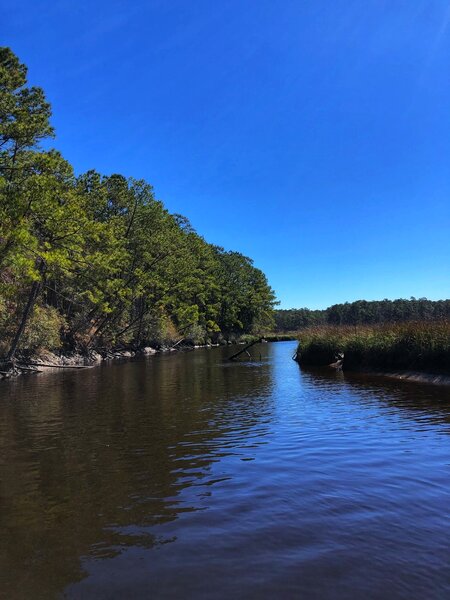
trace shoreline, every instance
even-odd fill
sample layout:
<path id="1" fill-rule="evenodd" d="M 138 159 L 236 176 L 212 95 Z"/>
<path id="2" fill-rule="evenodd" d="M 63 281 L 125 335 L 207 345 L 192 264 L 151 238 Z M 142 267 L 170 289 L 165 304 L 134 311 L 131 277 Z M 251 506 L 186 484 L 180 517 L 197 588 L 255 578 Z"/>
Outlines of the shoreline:
<path id="1" fill-rule="evenodd" d="M 363 373 L 383 376 L 406 381 L 429 383 L 437 385 L 450 385 L 450 321 L 436 320 L 399 323 L 374 324 L 355 327 L 330 325 L 306 329 L 299 334 L 299 344 L 296 355 L 297 362 L 305 366 L 326 366 L 347 372 Z"/>
<path id="2" fill-rule="evenodd" d="M 21 375 L 57 372 L 61 369 L 88 369 L 99 366 L 103 363 L 139 357 L 148 357 L 154 355 L 193 351 L 197 349 L 218 347 L 226 344 L 206 344 L 204 345 L 155 348 L 148 346 L 137 351 L 127 350 L 118 350 L 101 353 L 96 351 L 87 356 L 79 353 L 58 355 L 49 351 L 45 352 L 38 356 L 20 360 L 18 370 L 2 374 L 0 365 L 0 381 L 16 378 Z M 344 373 L 382 377 L 416 383 L 424 383 L 443 386 L 450 386 L 450 374 L 428 372 L 424 371 L 402 370 L 395 371 L 373 370 L 369 368 L 344 369 Z M 318 368 L 327 370 L 331 369 L 335 370 L 335 366 L 327 365 L 314 365 Z M 295 355 L 294 360 L 302 367 L 301 363 Z M 226 345 L 244 345 L 240 342 Z M 268 340 L 268 342 L 284 341 L 286 340 Z"/>
<path id="3" fill-rule="evenodd" d="M 16 359 L 14 368 L 6 367 L 5 359 L 0 359 L 0 381 L 11 379 L 27 374 L 39 374 L 45 372 L 56 372 L 60 369 L 86 369 L 95 367 L 105 362 L 149 356 L 160 354 L 167 354 L 175 352 L 187 352 L 203 348 L 212 348 L 224 346 L 245 346 L 247 342 L 241 341 L 229 342 L 194 345 L 190 344 L 166 346 L 157 348 L 148 346 L 135 350 L 126 349 L 116 350 L 93 351 L 88 355 L 77 352 L 64 354 L 60 354 L 47 350 L 42 351 L 39 355 L 23 355 Z M 273 342 L 290 341 L 295 338 L 285 336 L 268 336 L 260 341 Z"/>
<path id="4" fill-rule="evenodd" d="M 95 351 L 89 355 L 85 355 L 80 353 L 66 354 L 56 354 L 47 350 L 38 356 L 32 356 L 16 360 L 17 364 L 12 370 L 7 371 L 3 371 L 0 362 L 0 382 L 9 379 L 14 379 L 22 375 L 31 374 L 38 374 L 52 372 L 57 372 L 64 369 L 88 369 L 99 366 L 103 363 L 119 360 L 130 359 L 137 357 L 147 357 L 159 354 L 165 354 L 181 352 L 186 352 L 202 348 L 209 348 L 218 347 L 222 344 L 207 344 L 203 345 L 185 346 L 155 348 L 148 346 L 136 351 L 132 350 L 112 350 L 102 353 Z"/>
<path id="5" fill-rule="evenodd" d="M 350 374 L 353 373 L 370 375 L 371 376 L 378 376 L 410 382 L 419 383 L 426 383 L 434 385 L 450 386 L 450 375 L 427 372 L 413 371 L 409 370 L 401 371 L 390 371 L 352 370 L 346 372 Z"/>
<path id="6" fill-rule="evenodd" d="M 415 383 L 423 383 L 442 386 L 450 386 L 450 374 L 425 371 L 403 370 L 373 370 L 369 368 L 357 368 L 345 369 L 337 368 L 333 365 L 311 365 L 313 364 L 302 365 L 294 356 L 293 359 L 298 364 L 301 369 L 316 369 L 327 373 L 336 372 L 340 372 L 346 375 L 363 375 L 371 377 L 381 377 Z"/>

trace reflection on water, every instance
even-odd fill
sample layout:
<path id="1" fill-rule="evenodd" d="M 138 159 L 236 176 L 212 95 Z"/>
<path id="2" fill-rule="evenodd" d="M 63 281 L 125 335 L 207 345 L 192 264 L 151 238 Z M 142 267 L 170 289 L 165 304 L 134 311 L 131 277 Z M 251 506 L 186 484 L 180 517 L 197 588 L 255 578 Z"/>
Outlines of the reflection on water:
<path id="1" fill-rule="evenodd" d="M 226 363 L 230 349 L 212 349 L 114 364 L 84 371 L 45 374 L 0 384 L 0 596 L 7 598 L 127 598 L 131 597 L 174 598 L 445 598 L 450 594 L 450 528 L 449 524 L 450 458 L 450 392 L 447 388 L 317 371 L 301 371 L 292 360 L 293 343 L 264 344 L 254 350 L 255 362 Z"/>

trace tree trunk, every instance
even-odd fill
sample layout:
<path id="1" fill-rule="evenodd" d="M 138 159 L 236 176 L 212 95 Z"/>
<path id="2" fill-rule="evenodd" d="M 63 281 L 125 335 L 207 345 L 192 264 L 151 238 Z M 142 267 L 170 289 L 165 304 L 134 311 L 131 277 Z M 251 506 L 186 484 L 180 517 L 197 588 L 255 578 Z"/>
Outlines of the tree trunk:
<path id="1" fill-rule="evenodd" d="M 21 321 L 10 347 L 7 357 L 7 361 L 13 361 L 14 359 L 17 348 L 26 326 L 27 322 L 35 303 L 42 285 L 42 276 L 45 268 L 43 263 L 41 263 L 38 270 L 41 277 L 39 281 L 34 281 L 29 294 L 28 300 L 22 315 Z"/>

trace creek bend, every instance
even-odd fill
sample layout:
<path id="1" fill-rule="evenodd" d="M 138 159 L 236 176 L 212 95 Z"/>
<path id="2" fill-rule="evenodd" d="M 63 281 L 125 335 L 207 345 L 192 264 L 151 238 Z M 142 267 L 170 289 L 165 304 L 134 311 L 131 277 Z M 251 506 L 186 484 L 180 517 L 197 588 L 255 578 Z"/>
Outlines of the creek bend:
<path id="1" fill-rule="evenodd" d="M 331 372 L 301 370 L 292 359 L 296 342 L 261 344 L 252 350 L 255 361 L 226 362 L 231 348 L 200 349 L 194 352 L 155 356 L 79 371 L 26 376 L 0 384 L 0 598 L 194 598 L 441 599 L 450 597 L 450 392 L 449 388 Z"/>

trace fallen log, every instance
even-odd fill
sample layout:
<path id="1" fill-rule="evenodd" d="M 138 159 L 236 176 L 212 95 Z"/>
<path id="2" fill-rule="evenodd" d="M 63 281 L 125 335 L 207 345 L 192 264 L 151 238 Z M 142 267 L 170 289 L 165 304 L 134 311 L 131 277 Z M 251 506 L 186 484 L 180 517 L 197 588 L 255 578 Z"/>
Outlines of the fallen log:
<path id="1" fill-rule="evenodd" d="M 33 368 L 17 364 L 16 367 L 18 370 L 30 372 L 36 373 L 40 373 L 43 371 L 37 370 L 39 369 L 33 367 Z"/>
<path id="2" fill-rule="evenodd" d="M 169 346 L 169 351 L 173 350 L 176 346 L 178 346 L 181 342 L 185 340 L 187 338 L 182 338 L 175 343 L 175 344 L 170 347 Z"/>
<path id="3" fill-rule="evenodd" d="M 233 360 L 237 359 L 241 354 L 246 353 L 247 353 L 247 355 L 251 357 L 249 353 L 248 354 L 248 349 L 254 345 L 260 342 L 260 340 L 256 339 L 241 350 L 229 357 L 228 360 L 232 361 Z"/>
<path id="4" fill-rule="evenodd" d="M 81 369 L 88 368 L 92 365 L 58 365 L 54 364 L 42 363 L 30 362 L 29 365 L 40 367 L 62 368 L 75 369 Z"/>

